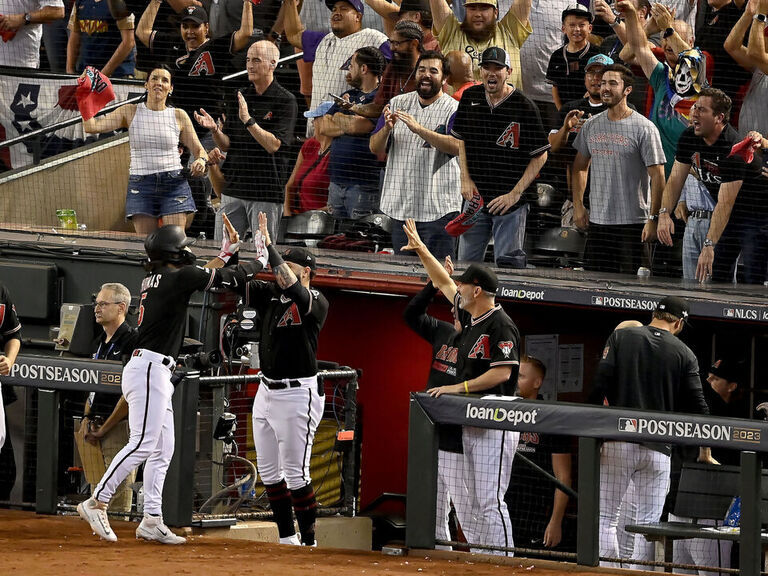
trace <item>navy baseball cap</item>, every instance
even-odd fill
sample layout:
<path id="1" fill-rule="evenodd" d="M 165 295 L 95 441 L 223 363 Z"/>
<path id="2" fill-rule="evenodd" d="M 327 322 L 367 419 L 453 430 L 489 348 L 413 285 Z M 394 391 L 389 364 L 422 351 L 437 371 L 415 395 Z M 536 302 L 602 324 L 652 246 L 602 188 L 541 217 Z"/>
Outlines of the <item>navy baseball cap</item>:
<path id="1" fill-rule="evenodd" d="M 181 22 L 185 21 L 190 20 L 198 24 L 208 23 L 209 19 L 208 15 L 204 8 L 197 6 L 189 6 L 182 10 L 181 18 Z"/>
<path id="2" fill-rule="evenodd" d="M 290 247 L 283 252 L 282 257 L 284 261 L 294 263 L 303 266 L 307 266 L 314 272 L 316 268 L 316 258 L 309 250 L 303 247 Z"/>
<path id="3" fill-rule="evenodd" d="M 585 66 L 584 70 L 587 71 L 594 66 L 599 66 L 606 67 L 614 64 L 614 60 L 610 57 L 604 54 L 598 54 L 589 58 Z"/>
<path id="4" fill-rule="evenodd" d="M 572 15 L 579 17 L 586 18 L 592 24 L 594 17 L 592 13 L 585 7 L 580 4 L 572 4 L 574 5 L 569 5 L 566 9 L 562 11 L 561 17 L 561 21 L 564 23 L 567 16 Z"/>
<path id="5" fill-rule="evenodd" d="M 683 320 L 688 320 L 689 312 L 689 306 L 687 302 L 681 298 L 672 296 L 669 296 L 662 299 L 658 304 L 656 310 L 661 312 L 665 312 Z"/>
<path id="6" fill-rule="evenodd" d="M 728 358 L 720 358 L 713 363 L 709 370 L 710 373 L 729 382 L 739 382 L 743 375 L 743 364 Z"/>
<path id="7" fill-rule="evenodd" d="M 511 65 L 509 57 L 503 48 L 492 46 L 483 51 L 480 64 L 481 67 L 487 64 L 495 64 L 509 68 L 511 68 Z"/>
<path id="8" fill-rule="evenodd" d="M 486 292 L 495 293 L 498 287 L 498 278 L 493 270 L 478 264 L 471 264 L 461 275 L 457 281 L 464 284 L 472 284 L 480 287 Z"/>
<path id="9" fill-rule="evenodd" d="M 358 12 L 362 15 L 364 12 L 364 4 L 362 0 L 342 0 L 348 3 Z M 325 0 L 325 3 L 329 10 L 333 10 L 334 6 L 339 0 Z"/>

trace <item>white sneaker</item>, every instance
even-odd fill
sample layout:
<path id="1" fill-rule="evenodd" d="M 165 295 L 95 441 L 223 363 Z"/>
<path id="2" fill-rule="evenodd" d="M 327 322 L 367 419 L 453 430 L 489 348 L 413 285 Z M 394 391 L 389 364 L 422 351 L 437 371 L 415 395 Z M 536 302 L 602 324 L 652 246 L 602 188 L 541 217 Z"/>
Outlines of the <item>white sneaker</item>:
<path id="1" fill-rule="evenodd" d="M 97 501 L 92 497 L 76 506 L 79 514 L 84 520 L 88 522 L 94 533 L 102 539 L 112 542 L 117 541 L 117 537 L 111 528 L 106 511 L 108 505 Z"/>
<path id="2" fill-rule="evenodd" d="M 279 543 L 288 545 L 301 546 L 301 542 L 299 538 L 298 534 L 294 534 L 288 537 L 282 537 L 279 539 Z"/>
<path id="3" fill-rule="evenodd" d="M 154 541 L 166 544 L 176 545 L 186 543 L 186 538 L 178 536 L 171 531 L 162 521 L 162 517 L 156 516 L 145 516 L 136 530 L 136 539 L 143 539 L 149 541 Z"/>

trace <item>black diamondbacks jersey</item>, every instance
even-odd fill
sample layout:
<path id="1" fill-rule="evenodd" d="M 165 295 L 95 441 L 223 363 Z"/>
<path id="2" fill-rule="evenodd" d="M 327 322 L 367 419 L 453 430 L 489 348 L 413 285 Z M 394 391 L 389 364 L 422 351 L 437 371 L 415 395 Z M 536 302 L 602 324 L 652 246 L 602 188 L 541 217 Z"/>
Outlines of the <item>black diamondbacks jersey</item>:
<path id="1" fill-rule="evenodd" d="M 308 377 L 317 374 L 317 362 L 316 357 L 319 333 L 327 316 L 329 305 L 327 300 L 319 291 L 312 289 L 307 290 L 309 295 L 305 304 L 296 302 L 279 289 L 277 285 L 270 282 L 252 281 L 247 284 L 245 304 L 257 309 L 260 317 L 262 338 L 259 344 L 261 369 L 265 376 L 274 380 Z"/>
<path id="2" fill-rule="evenodd" d="M 0 345 L 4 346 L 7 341 L 11 339 L 20 339 L 20 335 L 21 325 L 18 319 L 15 307 L 13 304 L 7 289 L 4 285 L 0 284 Z"/>
<path id="3" fill-rule="evenodd" d="M 482 394 L 494 394 L 513 395 L 516 386 L 519 369 L 519 342 L 520 338 L 518 329 L 512 320 L 503 310 L 499 304 L 478 318 L 472 318 L 468 323 L 464 324 L 459 343 L 458 363 L 457 367 L 458 381 L 470 380 L 483 374 L 492 368 L 500 366 L 510 366 L 512 370 L 508 381 L 488 390 L 484 390 Z"/>
<path id="4" fill-rule="evenodd" d="M 150 273 L 142 280 L 138 325 L 138 335 L 136 347 L 175 357 L 181 348 L 185 331 L 189 299 L 194 292 L 220 286 L 234 289 L 239 285 L 244 285 L 253 274 L 261 270 L 261 264 L 257 262 L 246 262 L 237 266 L 218 269 L 209 269 L 196 266 L 184 266 L 177 268 L 166 266 Z"/>

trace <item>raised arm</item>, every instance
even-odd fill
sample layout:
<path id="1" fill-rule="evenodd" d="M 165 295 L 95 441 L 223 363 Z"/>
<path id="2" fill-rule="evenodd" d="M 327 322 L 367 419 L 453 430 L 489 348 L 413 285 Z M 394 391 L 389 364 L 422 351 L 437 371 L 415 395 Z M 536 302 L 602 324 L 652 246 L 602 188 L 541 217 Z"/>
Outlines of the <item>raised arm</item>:
<path id="1" fill-rule="evenodd" d="M 617 8 L 625 18 L 627 37 L 627 45 L 634 55 L 634 63 L 638 65 L 642 68 L 644 74 L 649 78 L 659 62 L 652 52 L 650 48 L 637 12 L 631 1 L 623 0 L 617 4 Z"/>
<path id="2" fill-rule="evenodd" d="M 436 34 L 439 34 L 448 18 L 452 17 L 452 11 L 449 4 L 444 0 L 429 0 L 429 4 L 433 19 L 433 29 Z"/>
<path id="3" fill-rule="evenodd" d="M 132 104 L 126 104 L 107 114 L 102 116 L 95 116 L 88 120 L 84 120 L 83 124 L 85 132 L 91 134 L 109 132 L 124 128 L 128 128 L 136 110 L 136 105 Z"/>
<path id="4" fill-rule="evenodd" d="M 453 303 L 457 292 L 456 285 L 443 265 L 434 257 L 420 238 L 413 219 L 407 219 L 403 228 L 408 240 L 408 244 L 401 250 L 414 252 L 419 258 L 434 286 L 440 290 L 449 302 Z"/>
<path id="5" fill-rule="evenodd" d="M 298 49 L 303 49 L 302 40 L 302 34 L 305 28 L 300 18 L 298 10 L 298 0 L 285 0 L 283 3 L 284 10 L 283 15 L 283 20 L 286 38 L 292 46 Z"/>
<path id="6" fill-rule="evenodd" d="M 77 61 L 79 57 L 81 41 L 79 27 L 76 16 L 77 10 L 76 3 L 72 9 L 69 22 L 68 24 L 69 36 L 67 44 L 66 63 L 66 72 L 69 74 L 76 74 L 76 69 Z"/>
<path id="7" fill-rule="evenodd" d="M 532 4 L 532 0 L 514 0 L 513 4 L 510 7 L 509 11 L 514 14 L 517 18 L 524 26 L 528 26 Z"/>
<path id="8" fill-rule="evenodd" d="M 387 0 L 365 0 L 365 3 L 381 17 L 383 27 L 385 34 L 390 35 L 394 28 L 395 19 L 391 15 L 398 13 L 400 2 L 390 2 Z"/>
<path id="9" fill-rule="evenodd" d="M 135 34 L 141 43 L 148 47 L 150 47 L 153 28 L 157 14 L 162 3 L 162 0 L 151 0 L 142 14 L 136 27 Z"/>
<path id="10" fill-rule="evenodd" d="M 246 129 L 249 133 L 269 154 L 273 154 L 278 151 L 282 143 L 280 139 L 270 132 L 264 129 L 255 122 Z M 244 123 L 249 122 L 250 116 L 246 102 L 241 92 L 238 92 L 239 116 L 240 121 Z"/>
<path id="11" fill-rule="evenodd" d="M 564 118 L 563 123 L 559 130 L 556 132 L 550 132 L 548 139 L 553 153 L 558 151 L 567 144 L 569 132 L 580 123 L 583 123 L 584 112 L 577 109 L 575 109 L 568 112 Z"/>
<path id="12" fill-rule="evenodd" d="M 768 54 L 766 54 L 764 32 L 765 34 L 766 24 L 757 20 L 751 20 L 751 26 L 747 48 L 747 52 L 750 60 L 750 68 L 745 67 L 741 62 L 738 63 L 749 70 L 753 66 L 757 66 L 764 74 L 768 74 Z M 758 3 L 758 7 L 754 8 L 754 0 L 749 3 L 757 12 L 758 9 L 762 15 L 768 13 L 768 1 L 762 0 Z M 747 11 L 750 9 L 748 5 Z"/>
<path id="13" fill-rule="evenodd" d="M 244 49 L 248 44 L 253 32 L 253 22 L 252 3 L 248 0 L 244 0 L 243 3 L 241 18 L 241 26 L 234 34 L 232 44 L 232 53 L 238 52 Z"/>

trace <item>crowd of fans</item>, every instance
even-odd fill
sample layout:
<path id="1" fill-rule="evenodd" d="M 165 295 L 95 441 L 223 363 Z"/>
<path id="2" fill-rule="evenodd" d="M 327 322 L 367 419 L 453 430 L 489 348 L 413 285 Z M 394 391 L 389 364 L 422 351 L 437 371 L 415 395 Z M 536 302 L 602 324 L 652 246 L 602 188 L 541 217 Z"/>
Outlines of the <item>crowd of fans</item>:
<path id="1" fill-rule="evenodd" d="M 89 65 L 112 77 L 150 78 L 156 68 L 170 73 L 169 103 L 187 114 L 168 130 L 185 135 L 182 160 L 165 162 L 175 170 L 186 167 L 188 179 L 208 199 L 215 197 L 242 236 L 255 229 L 255 214 L 266 212 L 276 229 L 281 218 L 309 210 L 328 210 L 335 218 L 358 219 L 380 212 L 392 219 L 395 251 L 405 244 L 401 223 L 411 217 L 434 254 L 483 261 L 491 238 L 497 266 L 526 268 L 536 236 L 546 227 L 576 227 L 587 234 L 583 260 L 585 269 L 634 274 L 639 266 L 688 279 L 763 283 L 768 262 L 768 205 L 762 197 L 768 183 L 762 163 L 763 134 L 768 134 L 768 57 L 765 40 L 768 0 L 622 0 L 618 1 L 518 0 L 307 0 L 263 1 L 133 0 L 0 0 L 0 66 L 40 68 L 41 43 L 51 71 L 80 74 Z M 138 220 L 192 216 L 187 200 L 154 212 L 138 202 Z M 539 200 L 537 182 L 555 187 L 555 222 Z M 295 86 L 288 72 L 276 75 L 280 59 L 300 51 Z M 228 83 L 222 78 L 245 68 L 248 78 Z M 118 126 L 129 127 L 136 111 L 130 108 Z M 481 205 L 476 214 L 461 216 L 462 207 Z M 450 223 L 463 218 L 459 240 Z"/>

